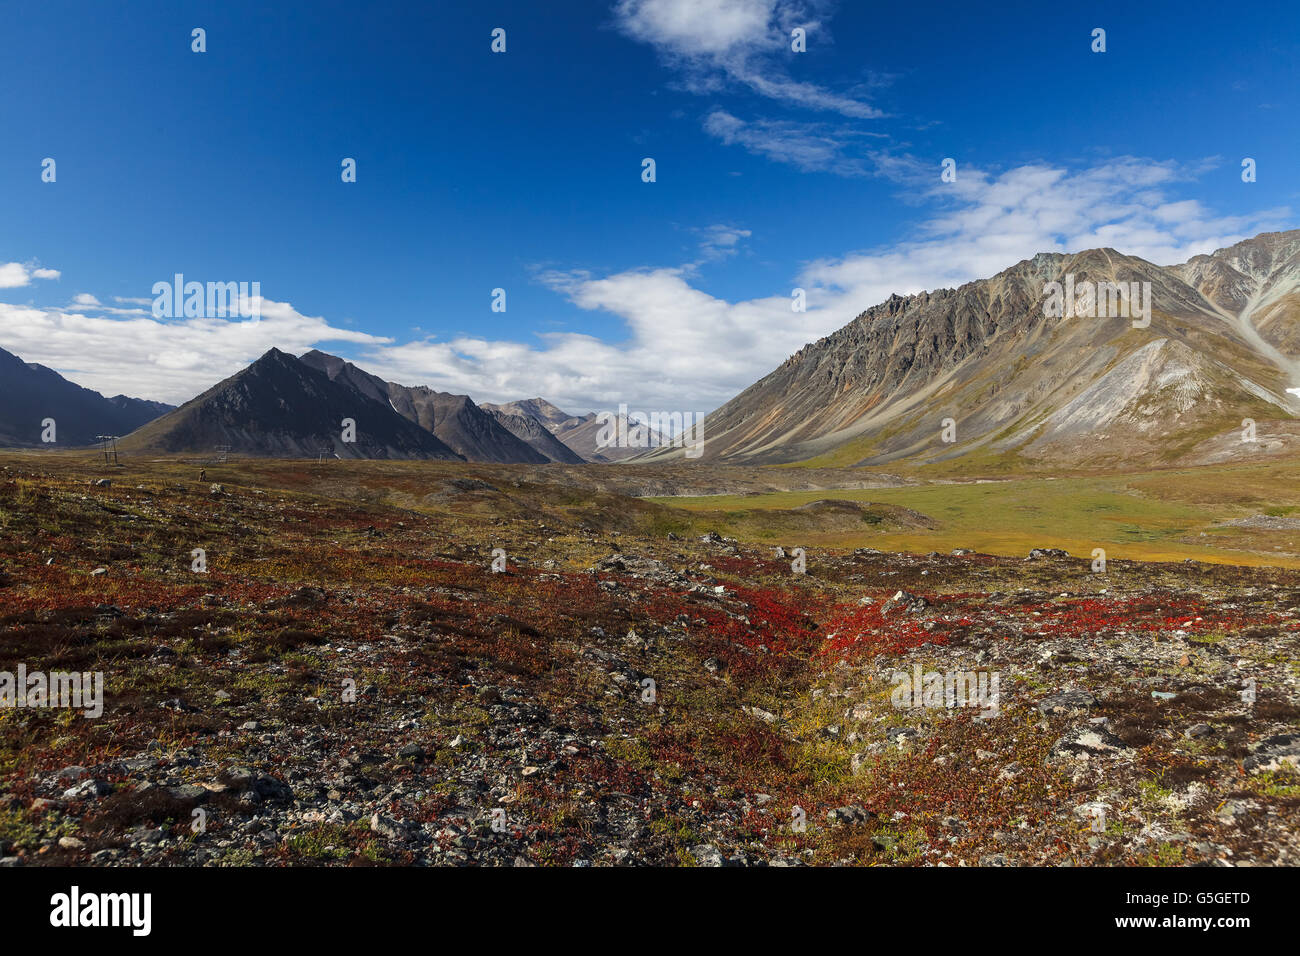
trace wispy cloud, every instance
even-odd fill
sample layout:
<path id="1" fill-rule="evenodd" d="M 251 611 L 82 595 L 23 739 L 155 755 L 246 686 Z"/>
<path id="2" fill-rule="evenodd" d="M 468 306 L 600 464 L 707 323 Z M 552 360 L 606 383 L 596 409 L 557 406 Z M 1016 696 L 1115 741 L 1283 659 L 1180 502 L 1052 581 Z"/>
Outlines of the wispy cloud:
<path id="1" fill-rule="evenodd" d="M 731 257 L 736 254 L 744 240 L 750 238 L 752 234 L 751 230 L 725 224 L 715 224 L 694 231 L 700 236 L 699 246 L 702 262 L 710 262 Z"/>
<path id="2" fill-rule="evenodd" d="M 786 120 L 767 120 L 745 121 L 722 109 L 715 109 L 704 118 L 703 127 L 706 132 L 728 145 L 739 145 L 752 153 L 808 171 L 825 171 L 848 177 L 868 175 L 869 169 L 863 158 L 852 153 L 852 144 L 864 135 L 842 126 Z"/>
<path id="3" fill-rule="evenodd" d="M 622 0 L 615 6 L 615 23 L 627 36 L 653 46 L 678 74 L 680 86 L 697 93 L 712 93 L 737 85 L 779 103 L 810 109 L 829 111 L 860 119 L 871 119 L 883 115 L 879 109 L 854 97 L 837 93 L 810 82 L 795 80 L 789 75 L 788 58 L 791 53 L 791 30 L 800 26 L 811 37 L 824 30 L 823 19 L 828 4 L 817 0 Z"/>
<path id="4" fill-rule="evenodd" d="M 937 211 L 918 225 L 911 238 L 886 249 L 851 254 L 810 264 L 802 274 L 824 302 L 848 296 L 853 314 L 896 291 L 901 294 L 954 285 L 993 274 L 1038 252 L 1067 252 L 1108 246 L 1159 264 L 1176 263 L 1270 229 L 1285 228 L 1292 218 L 1290 209 L 1271 209 L 1244 216 L 1218 216 L 1197 200 L 1176 199 L 1173 191 L 1209 170 L 1205 164 L 1184 164 L 1133 157 L 1119 157 L 1097 165 L 1075 169 L 1044 163 L 1028 164 L 999 172 L 959 166 L 956 182 L 941 183 L 938 168 L 900 158 L 888 173 L 919 201 L 933 205 Z"/>
<path id="5" fill-rule="evenodd" d="M 123 308 L 104 305 L 94 295 L 87 293 L 78 293 L 67 309 L 74 312 L 91 312 L 109 315 L 148 317 L 152 315 L 152 310 L 144 308 L 138 305 L 128 308 Z M 115 297 L 115 302 L 136 301 L 146 304 L 150 304 L 152 300 L 125 300 L 119 297 Z"/>
<path id="6" fill-rule="evenodd" d="M 812 50 L 830 43 L 826 22 L 831 3 L 815 0 L 622 0 L 615 6 L 615 21 L 625 35 L 654 47 L 674 74 L 675 86 L 698 94 L 716 96 L 731 93 L 754 93 L 783 115 L 743 117 L 752 113 L 752 103 L 712 106 L 702 120 L 704 132 L 729 146 L 738 146 L 754 154 L 808 172 L 828 172 L 848 178 L 874 173 L 873 157 L 862 149 L 864 138 L 889 138 L 883 131 L 865 129 L 862 121 L 880 118 L 886 114 L 857 95 L 840 93 L 789 75 L 795 58 L 812 54 L 793 54 L 791 31 L 800 26 Z M 889 82 L 889 78 L 875 72 L 853 87 L 856 94 Z"/>

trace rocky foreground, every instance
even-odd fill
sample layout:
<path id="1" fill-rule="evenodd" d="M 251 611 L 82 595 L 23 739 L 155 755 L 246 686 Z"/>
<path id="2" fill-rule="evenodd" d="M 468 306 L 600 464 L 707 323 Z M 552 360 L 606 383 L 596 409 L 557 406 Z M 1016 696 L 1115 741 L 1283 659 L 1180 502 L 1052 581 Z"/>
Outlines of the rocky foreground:
<path id="1" fill-rule="evenodd" d="M 224 466 L 203 477 L 179 463 L 136 464 L 111 475 L 76 461 L 12 457 L 0 475 L 0 670 L 103 672 L 106 686 L 102 717 L 64 709 L 0 708 L 0 862 L 4 865 L 711 865 L 1259 865 L 1300 863 L 1300 573 L 1199 564 L 1106 566 L 1044 550 L 1031 556 L 795 551 L 798 540 L 758 546 L 723 539 L 675 510 L 608 493 L 476 472 L 417 480 L 356 464 Z"/>

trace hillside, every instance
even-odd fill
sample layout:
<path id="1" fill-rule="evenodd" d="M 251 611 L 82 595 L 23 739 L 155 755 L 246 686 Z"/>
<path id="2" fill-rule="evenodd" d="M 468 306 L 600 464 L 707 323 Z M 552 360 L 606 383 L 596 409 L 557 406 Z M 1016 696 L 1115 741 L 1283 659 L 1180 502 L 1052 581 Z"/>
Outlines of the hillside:
<path id="1" fill-rule="evenodd" d="M 333 380 L 354 390 L 359 394 L 390 407 L 405 418 L 434 435 L 458 454 L 471 461 L 507 463 L 543 463 L 553 459 L 510 432 L 493 416 L 476 405 L 468 396 L 445 393 L 421 386 L 405 386 L 386 381 L 338 357 L 313 349 L 299 358 L 302 362 L 323 372 Z"/>
<path id="2" fill-rule="evenodd" d="M 55 421 L 55 447 L 91 445 L 100 434 L 123 435 L 169 411 L 173 406 L 119 395 L 109 398 L 69 381 L 45 366 L 25 362 L 15 355 L 0 348 L 0 446 L 42 446 L 43 421 L 48 418 Z"/>
<path id="3" fill-rule="evenodd" d="M 1288 421 L 1300 406 L 1287 390 L 1300 384 L 1295 340 L 1300 333 L 1300 232 L 1266 234 L 1178 266 L 1162 267 L 1108 248 L 1069 254 L 1039 254 L 992 277 L 959 287 L 886 299 L 831 335 L 809 345 L 706 418 L 706 459 L 763 463 L 875 464 L 901 460 L 938 461 L 965 456 L 989 464 L 1122 464 L 1193 460 L 1200 444 L 1240 429 L 1245 417 L 1263 423 Z M 1150 323 L 1139 329 L 1129 315 L 1091 317 L 1046 315 L 1044 287 L 1069 280 L 1076 288 L 1103 283 L 1149 283 Z M 681 454 L 667 450 L 642 457 L 653 461 Z M 1259 451 L 1243 443 L 1242 457 Z"/>
<path id="4" fill-rule="evenodd" d="M 569 464 L 580 464 L 585 460 L 560 440 L 537 418 L 524 414 L 515 414 L 495 409 L 487 409 L 488 413 L 492 415 L 501 426 L 551 461 Z"/>

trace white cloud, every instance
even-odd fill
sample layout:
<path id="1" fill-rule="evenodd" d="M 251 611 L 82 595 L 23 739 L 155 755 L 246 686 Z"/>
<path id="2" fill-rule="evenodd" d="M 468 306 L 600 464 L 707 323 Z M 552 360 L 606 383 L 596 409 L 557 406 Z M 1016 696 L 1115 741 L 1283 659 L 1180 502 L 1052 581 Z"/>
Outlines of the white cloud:
<path id="1" fill-rule="evenodd" d="M 16 288 L 28 286 L 32 279 L 58 279 L 61 273 L 57 270 L 36 267 L 31 264 L 12 262 L 10 263 L 0 263 L 0 288 Z"/>
<path id="2" fill-rule="evenodd" d="M 771 42 L 769 27 L 777 6 L 774 0 L 640 0 L 622 0 L 615 10 L 622 29 L 635 38 L 683 56 L 726 56 L 739 50 L 747 51 L 769 47 Z"/>
<path id="3" fill-rule="evenodd" d="M 92 293 L 79 293 L 74 298 L 72 303 L 66 307 L 69 312 L 93 312 L 109 315 L 139 317 L 150 317 L 153 311 L 140 307 L 122 308 L 103 305 Z M 139 300 L 151 305 L 152 300 L 145 299 Z M 115 296 L 116 302 L 128 301 Z"/>
<path id="4" fill-rule="evenodd" d="M 68 309 L 46 309 L 0 302 L 0 346 L 26 360 L 49 366 L 77 383 L 109 395 L 120 393 L 175 403 L 183 402 L 247 365 L 271 347 L 302 353 L 318 344 L 341 343 L 380 345 L 393 340 L 332 326 L 323 318 L 300 315 L 290 304 L 263 300 L 260 321 L 210 319 L 156 320 L 144 309 L 102 309 L 103 314 L 85 314 L 93 308 L 82 303 Z"/>
<path id="5" fill-rule="evenodd" d="M 794 27 L 804 27 L 810 42 L 823 28 L 819 12 L 827 5 L 817 0 L 622 0 L 614 9 L 616 23 L 626 36 L 653 46 L 670 65 L 680 71 L 682 85 L 693 92 L 708 93 L 737 84 L 767 98 L 798 107 L 830 111 L 863 120 L 883 115 L 879 109 L 852 97 L 834 93 L 812 83 L 791 79 L 783 59 L 791 52 L 791 32 Z"/>
<path id="6" fill-rule="evenodd" d="M 892 293 L 906 294 L 950 286 L 992 275 L 1038 252 L 1072 252 L 1104 246 L 1160 264 L 1178 263 L 1266 230 L 1286 225 L 1290 210 L 1268 210 L 1251 216 L 1219 217 L 1194 200 L 1174 200 L 1167 195 L 1171 188 L 1194 177 L 1194 172 L 1175 163 L 1123 157 L 1076 171 L 1046 164 L 1023 165 L 998 174 L 961 166 L 955 183 L 940 183 L 937 167 L 901 162 L 891 175 L 918 188 L 922 199 L 939 203 L 943 211 L 922 223 L 913 239 L 882 249 L 811 263 L 802 278 L 810 284 L 810 301 L 825 304 L 845 321 Z"/>

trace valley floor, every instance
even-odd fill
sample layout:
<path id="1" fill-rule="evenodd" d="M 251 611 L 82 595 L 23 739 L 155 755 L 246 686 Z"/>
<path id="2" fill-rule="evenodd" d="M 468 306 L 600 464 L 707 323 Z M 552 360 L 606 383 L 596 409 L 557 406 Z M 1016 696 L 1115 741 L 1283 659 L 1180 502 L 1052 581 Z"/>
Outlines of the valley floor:
<path id="1" fill-rule="evenodd" d="M 863 505 L 906 508 L 923 514 L 929 521 L 898 524 L 803 522 L 803 542 L 830 548 L 850 548 L 865 544 L 881 549 L 924 552 L 964 547 L 1006 556 L 1022 556 L 1035 547 L 1055 547 L 1086 557 L 1099 547 L 1111 558 L 1151 561 L 1195 560 L 1242 565 L 1300 567 L 1300 508 L 1293 490 L 1300 485 L 1300 462 L 1290 461 L 1162 470 L 1123 475 L 1031 476 L 998 480 L 899 480 L 891 486 L 833 491 L 798 490 L 729 495 L 659 497 L 651 499 L 688 510 L 739 536 L 761 542 L 779 537 L 773 527 L 829 498 Z"/>
<path id="2" fill-rule="evenodd" d="M 217 465 L 135 460 L 110 470 L 82 455 L 0 454 L 0 670 L 103 672 L 107 687 L 102 717 L 61 709 L 0 707 L 0 861 L 7 865 L 581 864 L 728 865 L 1115 865 L 1300 863 L 1300 569 L 1262 566 L 1290 529 L 1281 469 L 1267 474 L 1087 477 L 1022 486 L 925 484 L 919 477 L 745 469 L 690 474 L 634 466 L 545 468 L 431 463 L 238 461 Z M 1104 573 L 1088 558 L 1027 551 L 1061 541 L 1110 547 Z M 954 674 L 997 693 L 969 701 L 943 699 Z M 728 491 L 742 498 L 654 501 L 638 497 Z M 1233 522 L 1193 561 L 1201 529 Z M 1111 538 L 1077 530 L 1091 520 L 1111 520 Z M 1140 561 L 1142 545 L 1179 560 Z"/>

